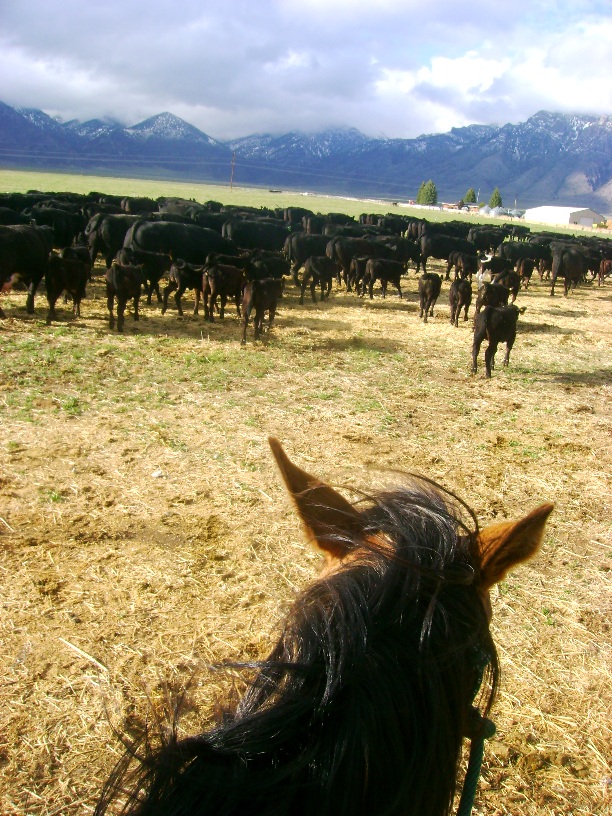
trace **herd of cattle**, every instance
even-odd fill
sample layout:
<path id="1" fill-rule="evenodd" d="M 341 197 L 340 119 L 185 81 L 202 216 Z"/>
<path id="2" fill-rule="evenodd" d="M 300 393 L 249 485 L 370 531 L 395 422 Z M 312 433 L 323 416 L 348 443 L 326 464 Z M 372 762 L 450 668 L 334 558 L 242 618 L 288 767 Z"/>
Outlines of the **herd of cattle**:
<path id="1" fill-rule="evenodd" d="M 150 304 L 154 292 L 165 313 L 172 292 L 178 313 L 182 314 L 181 298 L 187 289 L 195 291 L 195 314 L 202 299 L 206 320 L 213 321 L 217 311 L 222 319 L 228 299 L 233 300 L 242 322 L 242 343 L 246 342 L 247 326 L 252 316 L 255 340 L 259 337 L 266 313 L 271 326 L 286 277 L 299 287 L 301 304 L 309 287 L 313 302 L 319 287 L 322 299 L 330 294 L 333 282 L 372 299 L 377 281 L 384 297 L 390 283 L 402 297 L 401 280 L 412 262 L 419 276 L 420 316 L 426 323 L 440 294 L 443 279 L 455 271 L 449 294 L 451 323 L 457 325 L 462 310 L 466 321 L 473 294 L 472 281 L 477 278 L 472 369 L 475 373 L 481 343 L 487 338 L 486 373 L 490 376 L 497 344 L 506 342 L 506 363 L 515 338 L 519 309 L 513 304 L 521 286 L 528 287 L 533 271 L 551 281 L 551 296 L 559 278 L 563 278 L 565 295 L 581 282 L 597 277 L 600 286 L 612 271 L 612 241 L 595 236 L 579 238 L 547 231 L 535 233 L 520 225 L 482 226 L 456 220 L 438 223 L 402 215 L 362 215 L 358 220 L 340 213 L 317 215 L 304 207 L 273 210 L 228 206 L 210 200 L 204 204 L 178 198 L 124 198 L 108 194 L 34 193 L 0 195 L 0 291 L 7 291 L 19 282 L 28 287 L 26 309 L 33 314 L 36 289 L 44 279 L 49 308 L 47 322 L 56 319 L 55 305 L 62 293 L 72 298 L 74 314 L 78 314 L 96 259 L 100 254 L 106 262 L 106 289 L 110 329 L 115 327 L 114 305 L 116 299 L 117 329 L 123 331 L 125 307 L 132 301 L 135 321 L 143 288 Z M 426 269 L 430 257 L 446 264 L 445 276 Z M 167 280 L 162 294 L 161 279 Z"/>

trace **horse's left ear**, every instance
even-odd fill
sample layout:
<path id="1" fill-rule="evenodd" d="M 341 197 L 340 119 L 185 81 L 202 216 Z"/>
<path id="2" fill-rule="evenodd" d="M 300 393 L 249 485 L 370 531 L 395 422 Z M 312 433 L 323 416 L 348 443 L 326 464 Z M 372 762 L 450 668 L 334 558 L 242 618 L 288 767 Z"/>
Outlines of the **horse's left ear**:
<path id="1" fill-rule="evenodd" d="M 526 516 L 518 521 L 495 523 L 484 528 L 478 535 L 478 543 L 482 588 L 486 590 L 503 579 L 509 570 L 517 564 L 525 561 L 532 557 L 540 546 L 547 520 L 554 507 L 550 502 L 538 507 Z"/>
<path id="2" fill-rule="evenodd" d="M 322 550 L 328 559 L 340 559 L 346 554 L 349 542 L 354 540 L 360 529 L 358 514 L 350 503 L 330 486 L 293 464 L 285 452 L 279 440 L 270 436 L 268 441 L 286 486 L 294 502 L 309 541 Z M 343 544 L 343 538 L 348 542 Z"/>

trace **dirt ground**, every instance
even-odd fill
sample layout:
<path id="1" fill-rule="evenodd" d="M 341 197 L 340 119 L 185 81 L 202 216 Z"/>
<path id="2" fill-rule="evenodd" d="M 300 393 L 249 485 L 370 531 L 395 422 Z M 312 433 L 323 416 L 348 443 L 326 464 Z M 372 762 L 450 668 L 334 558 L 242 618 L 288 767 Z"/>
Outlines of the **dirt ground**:
<path id="1" fill-rule="evenodd" d="M 124 336 L 108 331 L 100 276 L 91 285 L 78 320 L 61 304 L 58 323 L 45 325 L 45 294 L 38 295 L 36 316 L 26 316 L 24 292 L 3 296 L 0 444 L 0 812 L 7 815 L 91 814 L 101 786 L 121 751 L 113 729 L 130 732 L 152 715 L 162 716 L 185 683 L 191 680 L 189 712 L 182 725 L 186 733 L 204 726 L 217 699 L 232 687 L 232 678 L 211 665 L 263 655 L 289 602 L 316 573 L 318 559 L 305 545 L 266 446 L 269 433 L 280 437 L 295 462 L 333 483 L 365 487 L 390 483 L 393 468 L 421 472 L 455 491 L 473 507 L 482 522 L 519 515 L 545 500 L 557 503 L 540 556 L 511 575 L 495 592 L 493 629 L 502 664 L 502 685 L 493 714 L 498 734 L 488 745 L 475 814 L 612 814 L 612 531 L 611 287 L 591 284 L 552 299 L 538 279 L 516 302 L 527 307 L 507 370 L 499 362 L 491 380 L 470 374 L 471 321 L 454 329 L 448 321 L 448 282 L 428 325 L 418 319 L 415 272 L 406 280 L 407 297 L 365 300 L 337 290 L 328 302 L 299 306 L 295 288 L 289 284 L 274 328 L 260 343 L 241 348 L 235 313 L 209 326 L 201 317 L 144 305 L 139 324 L 128 318 Z"/>

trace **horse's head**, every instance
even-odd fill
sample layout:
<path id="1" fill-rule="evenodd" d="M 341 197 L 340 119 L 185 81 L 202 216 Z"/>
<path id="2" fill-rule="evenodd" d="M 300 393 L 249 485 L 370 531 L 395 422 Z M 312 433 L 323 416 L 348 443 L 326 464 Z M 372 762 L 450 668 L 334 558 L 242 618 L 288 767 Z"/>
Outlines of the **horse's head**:
<path id="1" fill-rule="evenodd" d="M 486 715 L 492 704 L 498 677 L 497 655 L 489 629 L 491 617 L 490 590 L 516 565 L 532 557 L 539 547 L 553 504 L 543 504 L 520 520 L 493 524 L 479 529 L 475 515 L 460 499 L 426 479 L 413 477 L 406 487 L 365 497 L 355 505 L 330 486 L 292 463 L 277 439 L 270 438 L 270 446 L 308 538 L 326 559 L 320 578 L 304 595 L 303 608 L 327 606 L 328 621 L 317 631 L 319 640 L 343 630 L 339 620 L 346 621 L 345 633 L 356 629 L 355 620 L 360 621 L 364 645 L 353 651 L 338 638 L 325 646 L 325 653 L 351 653 L 337 674 L 344 686 L 345 704 L 362 681 L 356 666 L 378 664 L 378 672 L 367 675 L 369 684 L 378 683 L 381 699 L 395 699 L 395 703 L 379 713 L 388 726 L 386 756 L 398 755 L 397 776 L 411 789 L 405 800 L 414 802 L 419 790 L 426 791 L 413 812 L 442 813 L 452 799 L 463 737 L 479 735 L 485 722 L 473 704 L 475 696 Z M 432 787 L 419 789 L 418 778 L 447 780 L 448 786 L 434 805 Z M 360 589 L 354 595 L 365 609 L 363 618 L 350 606 L 343 619 L 342 600 L 350 595 L 352 582 Z M 367 769 L 372 787 L 377 787 L 375 764 L 370 758 Z M 403 729 L 418 748 L 405 748 Z M 445 752 L 440 745 L 455 746 Z"/>
<path id="2" fill-rule="evenodd" d="M 392 542 L 372 530 L 364 530 L 363 514 L 331 486 L 293 464 L 277 439 L 270 437 L 269 443 L 290 495 L 294 502 L 308 539 L 325 557 L 324 573 L 339 568 L 349 558 L 355 558 L 359 540 L 366 550 L 393 550 Z M 501 581 L 514 566 L 531 558 L 540 547 L 547 519 L 555 506 L 551 503 L 544 503 L 519 520 L 495 523 L 468 535 L 474 570 L 474 582 L 490 615 L 491 611 L 489 592 L 492 587 Z"/>

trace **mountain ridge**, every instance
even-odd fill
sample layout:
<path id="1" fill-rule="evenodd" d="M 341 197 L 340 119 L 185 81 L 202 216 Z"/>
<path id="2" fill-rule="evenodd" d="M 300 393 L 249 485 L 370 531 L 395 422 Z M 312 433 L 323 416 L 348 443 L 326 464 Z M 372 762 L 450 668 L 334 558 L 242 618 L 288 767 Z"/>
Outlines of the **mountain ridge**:
<path id="1" fill-rule="evenodd" d="M 470 187 L 480 191 L 485 202 L 497 186 L 506 203 L 526 207 L 549 204 L 589 207 L 604 213 L 612 213 L 612 117 L 604 115 L 578 115 L 540 111 L 520 124 L 470 125 L 435 134 L 424 134 L 412 139 L 369 137 L 354 128 L 326 129 L 316 133 L 255 134 L 227 141 L 218 140 L 166 110 L 128 127 L 111 120 L 70 121 L 63 124 L 37 108 L 13 108 L 0 101 L 0 166 L 105 173 L 119 170 L 152 177 L 228 182 L 233 167 L 234 183 L 298 189 L 315 192 L 407 200 L 414 199 L 422 181 L 433 178 L 441 201 L 458 201 Z"/>

